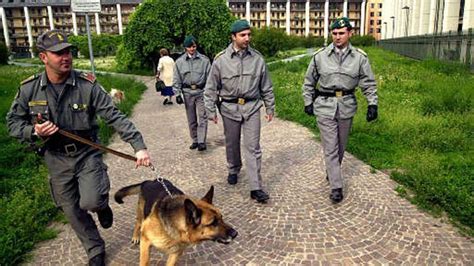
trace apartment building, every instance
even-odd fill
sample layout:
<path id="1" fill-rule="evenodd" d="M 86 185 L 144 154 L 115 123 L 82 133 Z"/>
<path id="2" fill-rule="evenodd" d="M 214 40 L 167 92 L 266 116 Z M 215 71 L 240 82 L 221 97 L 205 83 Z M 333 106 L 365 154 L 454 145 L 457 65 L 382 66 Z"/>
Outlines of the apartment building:
<path id="1" fill-rule="evenodd" d="M 372 35 L 376 40 L 380 40 L 381 38 L 382 24 L 382 14 L 383 0 L 368 0 L 367 5 L 366 27 L 368 35 Z"/>
<path id="2" fill-rule="evenodd" d="M 71 34 L 77 35 L 86 33 L 86 20 L 84 15 L 71 12 L 70 4 L 70 0 L 0 0 L 0 30 L 3 32 L 1 41 L 5 42 L 12 52 L 21 54 L 33 52 L 30 44 L 34 43 L 39 35 L 45 31 L 51 29 L 59 29 Z M 128 23 L 130 15 L 134 12 L 136 7 L 142 0 L 101 0 L 101 12 L 90 16 L 90 23 L 91 31 L 96 33 L 123 34 L 124 29 Z"/>
<path id="3" fill-rule="evenodd" d="M 429 34 L 437 34 L 446 33 L 450 31 L 455 32 L 465 31 L 474 28 L 474 0 L 469 0 L 387 0 L 383 1 L 382 16 L 383 25 L 382 30 L 382 39 L 405 37 L 410 36 Z"/>
<path id="4" fill-rule="evenodd" d="M 353 26 L 355 34 L 365 34 L 367 29 L 366 22 L 366 11 L 367 1 L 377 1 L 375 0 L 227 0 L 226 3 L 234 16 L 241 19 L 247 19 L 253 27 L 259 28 L 269 26 L 284 29 L 287 34 L 303 36 L 321 36 L 327 38 L 329 34 L 329 25 L 335 19 L 342 16 L 348 16 Z M 70 0 L 0 0 L 0 29 L 3 33 L 0 38 L 15 53 L 32 53 L 32 45 L 41 33 L 50 29 L 59 29 L 71 34 L 77 35 L 86 33 L 85 15 L 71 12 L 70 5 Z M 93 33 L 123 34 L 124 29 L 128 23 L 131 14 L 142 0 L 101 0 L 102 12 L 90 15 L 90 25 Z"/>
<path id="5" fill-rule="evenodd" d="M 303 36 L 318 36 L 327 37 L 329 33 L 329 25 L 335 19 L 342 16 L 348 16 L 354 28 L 356 34 L 365 33 L 366 24 L 365 11 L 367 3 L 366 0 L 228 0 L 227 3 L 233 15 L 241 19 L 247 19 L 253 27 L 260 28 L 266 26 L 270 26 L 283 29 L 289 34 Z"/>

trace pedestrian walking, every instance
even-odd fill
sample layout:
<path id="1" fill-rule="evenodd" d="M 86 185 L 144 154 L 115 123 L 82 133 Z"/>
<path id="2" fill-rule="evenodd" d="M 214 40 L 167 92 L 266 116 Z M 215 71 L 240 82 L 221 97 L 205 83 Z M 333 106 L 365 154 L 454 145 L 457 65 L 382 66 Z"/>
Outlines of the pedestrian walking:
<path id="1" fill-rule="evenodd" d="M 69 223 L 81 242 L 89 258 L 89 265 L 105 265 L 105 244 L 90 213 L 97 213 L 99 222 L 103 228 L 111 228 L 113 221 L 113 214 L 109 204 L 109 195 L 110 185 L 106 166 L 103 161 L 102 152 L 89 146 L 60 135 L 57 130 L 61 129 L 98 143 L 99 128 L 96 114 L 115 129 L 123 140 L 131 144 L 136 153 L 136 166 L 149 166 L 151 161 L 141 134 L 129 120 L 115 107 L 109 94 L 101 87 L 92 74 L 85 74 L 72 69 L 72 55 L 70 50 L 71 44 L 67 42 L 67 36 L 58 29 L 46 32 L 39 36 L 37 43 L 40 58 L 46 70 L 23 81 L 7 115 L 7 124 L 10 135 L 26 142 L 33 142 L 38 139 L 45 140 L 45 150 L 44 157 L 49 173 L 49 181 L 54 202 L 64 213 Z"/>
<path id="2" fill-rule="evenodd" d="M 189 130 L 192 142 L 189 148 L 203 151 L 207 149 L 206 142 L 208 119 L 204 105 L 203 94 L 206 82 L 210 69 L 210 60 L 205 56 L 197 51 L 197 42 L 194 36 L 190 35 L 185 38 L 183 45 L 185 49 L 185 53 L 176 60 L 173 79 L 173 90 L 176 95 L 176 102 L 181 105 L 184 99 L 185 107 Z"/>
<path id="3" fill-rule="evenodd" d="M 204 99 L 209 118 L 217 124 L 216 106 L 218 106 L 223 120 L 227 161 L 229 174 L 227 179 L 229 184 L 234 185 L 238 182 L 238 175 L 242 167 L 241 154 L 241 134 L 243 134 L 243 147 L 246 167 L 251 189 L 250 196 L 258 202 L 264 203 L 269 199 L 269 195 L 263 190 L 261 172 L 261 160 L 262 154 L 260 143 L 261 118 L 260 113 L 261 106 L 265 105 L 267 122 L 271 121 L 273 117 L 275 104 L 272 83 L 270 79 L 267 67 L 261 54 L 249 46 L 251 39 L 250 24 L 245 20 L 238 20 L 232 24 L 231 31 L 232 43 L 223 51 L 216 56 L 207 81 L 204 94 Z"/>
<path id="4" fill-rule="evenodd" d="M 165 97 L 163 105 L 169 105 L 173 104 L 172 99 L 173 94 L 174 96 L 173 87 L 173 72 L 175 63 L 173 59 L 169 55 L 168 49 L 162 48 L 160 51 L 160 57 L 157 68 L 156 79 L 164 81 L 165 87 L 161 91 L 161 95 Z"/>
<path id="5" fill-rule="evenodd" d="M 324 152 L 327 176 L 331 189 L 330 198 L 335 204 L 343 201 L 343 179 L 341 171 L 341 166 L 353 118 L 357 109 L 357 102 L 354 93 L 356 86 L 360 87 L 368 102 L 368 110 L 366 119 L 369 123 L 378 117 L 378 99 L 375 79 L 366 53 L 360 49 L 353 47 L 350 42 L 352 34 L 352 26 L 348 18 L 343 17 L 334 21 L 330 27 L 332 33 L 333 43 L 328 46 L 317 51 L 312 57 L 306 73 L 303 88 L 303 94 L 305 107 L 304 112 L 311 116 L 316 115 Z M 315 86 L 319 82 L 319 89 Z"/>

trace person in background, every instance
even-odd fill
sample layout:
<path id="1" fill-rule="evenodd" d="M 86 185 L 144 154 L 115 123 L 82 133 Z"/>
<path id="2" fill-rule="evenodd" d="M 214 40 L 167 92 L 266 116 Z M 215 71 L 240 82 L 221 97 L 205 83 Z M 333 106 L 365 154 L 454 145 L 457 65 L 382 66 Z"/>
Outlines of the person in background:
<path id="1" fill-rule="evenodd" d="M 184 97 L 184 101 L 190 134 L 192 142 L 190 149 L 198 149 L 200 152 L 206 150 L 206 140 L 208 119 L 204 105 L 203 94 L 206 82 L 210 69 L 210 60 L 205 56 L 197 51 L 197 40 L 191 35 L 185 38 L 183 45 L 185 49 L 185 53 L 176 60 L 173 83 L 173 88 L 176 95 L 176 100 L 178 104 L 183 103 L 182 97 Z"/>
<path id="2" fill-rule="evenodd" d="M 357 109 L 357 102 L 354 93 L 356 86 L 360 87 L 369 104 L 366 119 L 369 123 L 378 117 L 378 102 L 376 82 L 366 53 L 360 49 L 354 47 L 349 43 L 352 35 L 352 26 L 348 18 L 342 17 L 334 21 L 330 27 L 332 33 L 333 43 L 327 47 L 319 49 L 312 57 L 305 76 L 303 88 L 304 112 L 311 116 L 317 115 L 317 123 L 320 133 L 324 153 L 327 177 L 331 188 L 330 199 L 334 204 L 343 201 L 343 180 L 341 170 L 341 166 L 353 118 Z M 315 86 L 319 83 L 319 89 Z"/>
<path id="3" fill-rule="evenodd" d="M 172 86 L 173 84 L 173 72 L 175 63 L 173 59 L 169 55 L 168 50 L 164 48 L 160 49 L 160 54 L 161 58 L 159 60 L 157 68 L 156 78 L 163 81 L 166 87 L 161 91 L 161 95 L 165 97 L 165 99 L 163 103 L 164 105 L 173 104 L 172 97 L 174 94 Z"/>
<path id="4" fill-rule="evenodd" d="M 217 123 L 216 104 L 219 109 L 223 120 L 227 160 L 229 173 L 227 178 L 228 184 L 235 185 L 238 180 L 238 175 L 242 166 L 241 155 L 241 134 L 243 134 L 243 143 L 247 174 L 250 184 L 250 197 L 260 203 L 266 203 L 270 196 L 262 189 L 261 164 L 262 151 L 260 145 L 261 115 L 260 108 L 265 105 L 267 122 L 273 121 L 275 102 L 272 83 L 270 79 L 267 67 L 262 55 L 257 51 L 249 46 L 251 39 L 251 32 L 249 23 L 245 20 L 238 20 L 232 24 L 231 31 L 232 43 L 223 51 L 216 56 L 207 81 L 204 94 L 205 105 L 210 119 Z"/>

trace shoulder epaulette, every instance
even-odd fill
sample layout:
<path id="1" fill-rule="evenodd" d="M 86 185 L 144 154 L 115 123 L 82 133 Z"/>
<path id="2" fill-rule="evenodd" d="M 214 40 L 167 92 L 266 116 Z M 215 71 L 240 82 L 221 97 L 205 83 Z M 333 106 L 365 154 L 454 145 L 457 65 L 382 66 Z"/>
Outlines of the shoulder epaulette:
<path id="1" fill-rule="evenodd" d="M 81 74 L 79 76 L 84 79 L 92 83 L 95 83 L 96 79 L 96 78 L 92 73 L 88 72 L 87 73 L 85 72 L 81 72 Z"/>
<path id="2" fill-rule="evenodd" d="M 33 75 L 22 81 L 21 80 L 21 85 L 23 85 L 36 79 L 40 76 L 36 74 L 34 75 Z"/>
<path id="3" fill-rule="evenodd" d="M 314 56 L 324 50 L 326 47 L 321 47 L 321 48 L 317 50 L 317 51 L 313 53 L 313 57 Z"/>
<path id="4" fill-rule="evenodd" d="M 355 47 L 356 52 L 357 51 L 366 57 L 368 56 L 366 52 L 359 48 Z"/>
<path id="5" fill-rule="evenodd" d="M 223 50 L 217 54 L 216 55 L 214 58 L 215 61 L 218 57 L 219 57 L 225 53 L 225 50 Z"/>

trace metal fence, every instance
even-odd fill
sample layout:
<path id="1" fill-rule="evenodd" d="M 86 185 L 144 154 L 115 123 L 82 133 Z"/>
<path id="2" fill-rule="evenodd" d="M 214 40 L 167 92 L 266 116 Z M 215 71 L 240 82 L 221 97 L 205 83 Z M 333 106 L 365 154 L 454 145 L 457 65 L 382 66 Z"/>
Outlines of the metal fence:
<path id="1" fill-rule="evenodd" d="M 449 32 L 441 34 L 423 35 L 413 36 L 401 38 L 379 40 L 378 45 L 384 48 L 409 57 L 421 60 L 424 59 L 435 59 L 460 62 L 470 67 L 471 72 L 474 72 L 474 38 L 473 29 L 469 29 L 468 31 L 460 32 Z"/>

